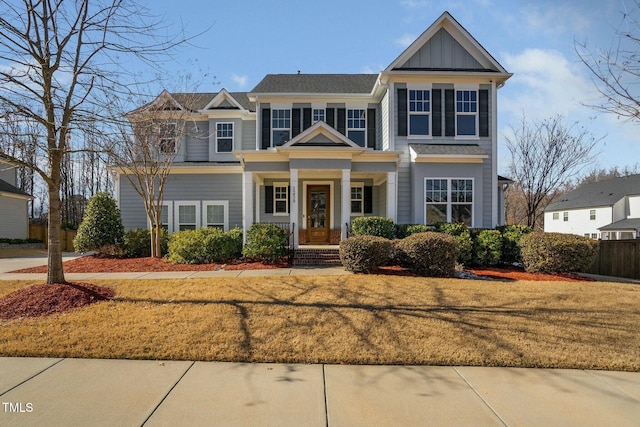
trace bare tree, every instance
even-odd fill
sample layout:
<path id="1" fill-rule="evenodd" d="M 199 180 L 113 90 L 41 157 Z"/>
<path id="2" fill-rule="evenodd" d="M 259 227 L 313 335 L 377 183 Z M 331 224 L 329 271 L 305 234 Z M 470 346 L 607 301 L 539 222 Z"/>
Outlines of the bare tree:
<path id="1" fill-rule="evenodd" d="M 208 134 L 192 129 L 193 123 L 189 119 L 193 112 L 193 106 L 200 96 L 194 92 L 190 93 L 171 94 L 165 90 L 153 101 L 127 114 L 132 131 L 127 127 L 123 127 L 119 139 L 121 144 L 114 144 L 113 163 L 135 191 L 142 199 L 149 224 L 151 225 L 151 257 L 161 257 L 162 207 L 164 188 L 174 160 L 181 149 L 182 143 L 187 134 L 195 138 L 208 139 Z"/>
<path id="2" fill-rule="evenodd" d="M 580 59 L 586 66 L 592 74 L 596 88 L 602 96 L 602 101 L 589 105 L 597 110 L 614 114 L 635 123 L 640 123 L 640 88 L 637 83 L 640 78 L 640 69 L 638 65 L 640 58 L 640 1 L 636 0 L 631 10 L 622 12 L 622 21 L 619 27 L 615 32 L 615 42 L 607 49 L 589 47 L 586 42 L 582 43 L 576 43 L 575 48 Z"/>
<path id="3" fill-rule="evenodd" d="M 42 164 L 1 151 L 0 158 L 15 165 L 30 168 L 45 181 L 48 191 L 48 264 L 47 283 L 65 283 L 60 239 L 62 166 L 66 157 L 76 151 L 67 149 L 67 137 L 71 129 L 81 134 L 90 134 L 98 129 L 105 130 L 108 126 L 95 127 L 95 123 L 109 123 L 113 118 L 106 107 L 116 98 L 130 98 L 140 78 L 131 72 L 135 61 L 144 61 L 156 71 L 166 58 L 172 48 L 185 42 L 184 35 L 160 37 L 160 33 L 169 34 L 166 27 L 135 2 L 123 0 L 24 0 L 20 1 L 0 0 L 0 61 L 4 66 L 0 70 L 0 111 L 14 115 L 17 119 L 37 123 L 42 138 L 38 141 L 37 156 L 47 160 Z"/>
<path id="4" fill-rule="evenodd" d="M 573 178 L 587 165 L 593 161 L 592 151 L 598 141 L 586 129 L 578 127 L 577 123 L 567 126 L 562 116 L 558 115 L 549 119 L 528 123 L 524 115 L 518 128 L 511 127 L 513 136 L 504 136 L 512 157 L 510 167 L 511 177 L 515 182 L 513 195 L 520 194 L 524 202 L 524 215 L 528 226 L 536 228 L 546 206 L 550 203 L 562 192 L 563 186 Z"/>

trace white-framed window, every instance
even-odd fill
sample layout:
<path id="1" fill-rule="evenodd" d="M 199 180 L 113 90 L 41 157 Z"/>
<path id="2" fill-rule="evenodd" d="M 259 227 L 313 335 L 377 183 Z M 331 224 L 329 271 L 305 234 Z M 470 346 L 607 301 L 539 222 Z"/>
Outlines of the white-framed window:
<path id="1" fill-rule="evenodd" d="M 555 220 L 559 220 L 559 212 L 554 212 L 552 215 L 552 219 Z"/>
<path id="2" fill-rule="evenodd" d="M 228 208 L 229 202 L 227 201 L 203 201 L 203 210 L 202 214 L 203 222 L 203 227 L 214 228 L 218 228 L 226 232 L 229 228 Z"/>
<path id="3" fill-rule="evenodd" d="M 568 212 L 564 212 L 563 215 L 563 220 L 564 222 L 568 222 L 569 218 L 569 214 Z"/>
<path id="4" fill-rule="evenodd" d="M 347 137 L 357 144 L 362 147 L 366 147 L 366 109 L 347 109 Z"/>
<path id="5" fill-rule="evenodd" d="M 589 214 L 590 216 L 590 220 L 596 220 L 596 211 L 597 210 L 594 209 L 590 210 Z"/>
<path id="6" fill-rule="evenodd" d="M 232 121 L 227 123 L 216 123 L 216 152 L 221 153 L 232 152 L 233 148 L 234 128 Z"/>
<path id="7" fill-rule="evenodd" d="M 161 206 L 160 217 L 160 225 L 163 229 L 169 233 L 173 232 L 173 205 L 172 201 L 163 201 Z"/>
<path id="8" fill-rule="evenodd" d="M 200 227 L 200 201 L 175 201 L 174 204 L 175 231 L 192 230 L 196 229 Z"/>
<path id="9" fill-rule="evenodd" d="M 326 116 L 325 109 L 323 108 L 313 108 L 312 111 L 312 124 L 314 124 L 320 121 L 326 121 Z"/>
<path id="10" fill-rule="evenodd" d="M 410 136 L 429 136 L 431 132 L 430 127 L 430 117 L 431 109 L 430 90 L 426 89 L 408 89 L 408 128 Z"/>
<path id="11" fill-rule="evenodd" d="M 290 139 L 291 131 L 291 109 L 272 109 L 272 146 L 274 147 L 282 145 Z"/>
<path id="12" fill-rule="evenodd" d="M 357 183 L 351 183 L 351 194 L 350 198 L 351 208 L 351 216 L 359 216 L 363 215 L 364 211 L 364 185 Z"/>
<path id="13" fill-rule="evenodd" d="M 177 129 L 175 123 L 162 123 L 159 128 L 158 134 L 159 144 L 159 149 L 160 153 L 165 154 L 172 154 L 176 153 L 177 147 L 176 140 L 177 142 Z"/>
<path id="14" fill-rule="evenodd" d="M 468 227 L 473 227 L 473 179 L 465 178 L 460 179 L 442 178 L 435 179 L 429 178 L 425 178 L 425 224 L 432 225 L 441 222 L 460 222 L 465 223 Z"/>
<path id="15" fill-rule="evenodd" d="M 275 216 L 282 215 L 288 215 L 289 200 L 288 199 L 289 195 L 288 193 L 289 183 L 283 182 L 273 184 L 274 191 L 274 195 L 273 199 L 274 203 L 273 212 Z"/>
<path id="16" fill-rule="evenodd" d="M 456 135 L 464 137 L 473 137 L 478 135 L 478 90 L 463 89 L 461 90 L 456 90 Z"/>
<path id="17" fill-rule="evenodd" d="M 597 240 L 598 238 L 598 234 L 596 233 L 592 233 L 591 236 L 592 239 Z"/>

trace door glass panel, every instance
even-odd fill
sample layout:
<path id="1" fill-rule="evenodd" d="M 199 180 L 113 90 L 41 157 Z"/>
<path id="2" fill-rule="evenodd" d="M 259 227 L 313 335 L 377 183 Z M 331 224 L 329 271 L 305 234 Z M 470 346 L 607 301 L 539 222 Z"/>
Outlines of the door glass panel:
<path id="1" fill-rule="evenodd" d="M 311 228 L 326 228 L 326 192 L 322 191 L 311 191 L 311 211 L 310 216 L 311 224 Z"/>

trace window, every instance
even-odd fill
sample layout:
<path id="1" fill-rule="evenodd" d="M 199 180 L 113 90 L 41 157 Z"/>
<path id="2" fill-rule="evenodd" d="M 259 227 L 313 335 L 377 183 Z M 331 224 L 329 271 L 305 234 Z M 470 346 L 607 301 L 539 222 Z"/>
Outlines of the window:
<path id="1" fill-rule="evenodd" d="M 203 226 L 210 228 L 218 228 L 224 231 L 228 230 L 228 201 L 205 201 L 203 204 Z"/>
<path id="2" fill-rule="evenodd" d="M 188 201 L 180 202 L 176 201 L 175 207 L 177 223 L 173 230 L 179 231 L 188 230 L 193 230 L 199 228 L 200 221 L 199 202 L 193 201 Z"/>
<path id="3" fill-rule="evenodd" d="M 325 109 L 321 109 L 315 108 L 312 111 L 312 124 L 314 124 L 320 121 L 325 121 Z"/>
<path id="4" fill-rule="evenodd" d="M 477 128 L 476 124 L 477 118 L 477 90 L 456 90 L 456 135 L 461 136 L 477 136 Z"/>
<path id="5" fill-rule="evenodd" d="M 233 123 L 216 123 L 216 148 L 217 152 L 231 152 L 233 149 Z"/>
<path id="6" fill-rule="evenodd" d="M 597 233 L 592 233 L 591 236 L 592 239 L 597 240 L 598 238 L 598 237 Z"/>
<path id="7" fill-rule="evenodd" d="M 288 183 L 274 183 L 274 215 L 288 215 Z"/>
<path id="8" fill-rule="evenodd" d="M 569 216 L 568 212 L 564 212 L 563 215 L 563 221 L 567 222 L 569 220 Z"/>
<path id="9" fill-rule="evenodd" d="M 176 136 L 177 138 L 176 125 L 173 123 L 165 123 L 160 126 L 158 138 L 159 140 L 159 147 L 160 153 L 167 154 L 172 154 L 176 152 Z"/>
<path id="10" fill-rule="evenodd" d="M 552 217 L 554 221 L 555 220 L 559 220 L 559 212 L 554 212 Z"/>
<path id="11" fill-rule="evenodd" d="M 409 135 L 430 135 L 430 90 L 409 90 L 408 93 L 409 98 L 408 102 L 409 108 Z"/>
<path id="12" fill-rule="evenodd" d="M 291 110 L 287 109 L 272 109 L 272 146 L 279 146 L 290 140 L 291 128 Z"/>
<path id="13" fill-rule="evenodd" d="M 364 185 L 351 186 L 351 215 L 362 215 L 364 212 Z"/>
<path id="14" fill-rule="evenodd" d="M 347 109 L 347 137 L 353 141 L 357 144 L 362 147 L 366 146 L 366 109 Z"/>
<path id="15" fill-rule="evenodd" d="M 591 209 L 589 214 L 590 216 L 590 220 L 596 220 L 596 211 L 595 209 Z"/>
<path id="16" fill-rule="evenodd" d="M 170 233 L 173 232 L 173 220 L 172 201 L 163 201 L 160 212 L 160 226 L 166 231 Z"/>
<path id="17" fill-rule="evenodd" d="M 432 225 L 441 222 L 460 222 L 464 223 L 468 226 L 472 226 L 473 220 L 473 179 L 425 179 L 425 220 L 427 225 Z"/>

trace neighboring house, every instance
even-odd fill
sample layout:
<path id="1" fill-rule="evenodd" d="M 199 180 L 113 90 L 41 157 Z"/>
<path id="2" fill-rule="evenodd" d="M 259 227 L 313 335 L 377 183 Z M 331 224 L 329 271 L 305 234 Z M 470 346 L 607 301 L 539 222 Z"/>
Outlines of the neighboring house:
<path id="1" fill-rule="evenodd" d="M 564 195 L 558 200 L 547 207 L 544 214 L 544 226 L 545 232 L 556 232 L 576 234 L 597 239 L 609 240 L 632 239 L 640 237 L 640 174 L 611 179 L 583 184 L 578 188 Z"/>
<path id="2" fill-rule="evenodd" d="M 163 223 L 169 231 L 211 226 L 227 229 L 237 226 L 247 229 L 254 222 L 277 222 L 294 232 L 295 245 L 311 243 L 336 243 L 347 235 L 352 218 L 368 215 L 384 216 L 405 224 L 434 224 L 438 222 L 463 222 L 474 228 L 492 228 L 504 221 L 502 192 L 507 182 L 497 175 L 497 91 L 511 76 L 449 13 L 445 12 L 380 74 L 269 74 L 249 93 L 230 93 L 223 89 L 219 93 L 199 94 L 199 105 L 191 107 L 192 134 L 183 136 L 164 191 Z M 148 227 L 142 201 L 122 176 L 117 177 L 117 196 L 126 228 Z M 155 105 L 179 104 L 186 95 L 163 92 Z"/>
<path id="3" fill-rule="evenodd" d="M 23 239 L 28 239 L 28 226 L 29 222 L 28 211 L 28 202 L 32 197 L 16 187 L 17 179 L 17 175 L 15 167 L 0 161 L 0 238 Z"/>

